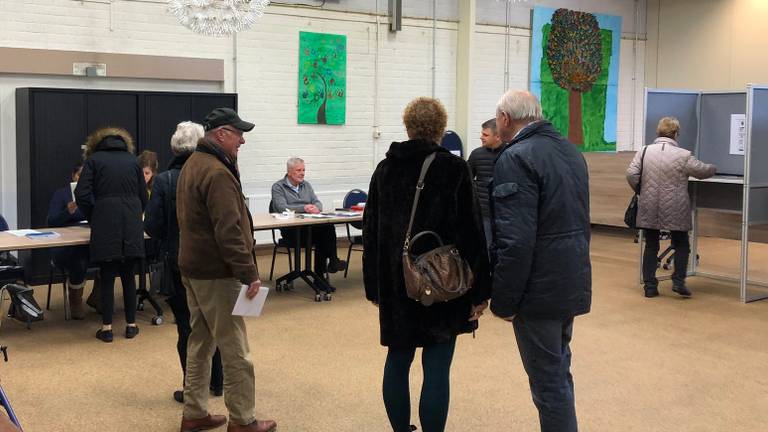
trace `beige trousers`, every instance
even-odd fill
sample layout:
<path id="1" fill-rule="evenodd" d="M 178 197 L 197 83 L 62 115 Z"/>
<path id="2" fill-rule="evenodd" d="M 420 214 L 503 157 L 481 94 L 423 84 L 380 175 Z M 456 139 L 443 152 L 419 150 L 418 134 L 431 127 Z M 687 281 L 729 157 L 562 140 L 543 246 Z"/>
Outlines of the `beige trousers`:
<path id="1" fill-rule="evenodd" d="M 243 317 L 231 315 L 242 284 L 234 279 L 199 280 L 182 276 L 182 281 L 186 288 L 190 317 L 191 332 L 188 340 L 187 361 L 187 371 L 184 392 L 184 406 L 183 417 L 189 419 L 199 419 L 208 415 L 207 404 L 208 400 L 212 357 L 218 345 L 221 354 L 224 376 L 224 392 L 225 404 L 229 412 L 230 421 L 242 425 L 247 425 L 255 420 L 255 376 Z"/>

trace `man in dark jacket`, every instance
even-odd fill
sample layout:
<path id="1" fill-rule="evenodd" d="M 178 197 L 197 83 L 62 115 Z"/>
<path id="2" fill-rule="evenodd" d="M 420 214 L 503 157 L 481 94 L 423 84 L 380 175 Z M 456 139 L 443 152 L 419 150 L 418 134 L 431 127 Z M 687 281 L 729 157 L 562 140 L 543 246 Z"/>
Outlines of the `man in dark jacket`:
<path id="1" fill-rule="evenodd" d="M 51 257 L 56 266 L 65 271 L 68 279 L 68 297 L 72 319 L 81 320 L 86 316 L 82 301 L 86 275 L 90 259 L 88 245 L 56 248 L 51 249 Z M 48 227 L 61 227 L 77 225 L 86 220 L 85 216 L 74 201 L 73 190 L 69 184 L 55 191 L 50 201 L 47 221 Z M 73 169 L 71 175 L 71 182 L 77 183 L 82 169 L 82 163 L 78 163 Z"/>
<path id="2" fill-rule="evenodd" d="M 207 115 L 204 123 L 205 135 L 182 168 L 177 185 L 177 215 L 179 227 L 179 266 L 184 284 L 187 289 L 187 300 L 190 311 L 191 332 L 188 339 L 187 372 L 184 393 L 184 408 L 180 432 L 215 429 L 227 422 L 226 416 L 208 414 L 207 405 L 212 359 L 216 346 L 220 348 L 224 371 L 225 402 L 230 414 L 229 432 L 271 432 L 277 428 L 273 420 L 255 420 L 255 374 L 250 354 L 244 319 L 240 316 L 233 316 L 232 311 L 243 285 L 247 286 L 246 297 L 252 299 L 258 293 L 261 284 L 254 254 L 253 226 L 242 191 L 237 163 L 238 148 L 246 142 L 242 134 L 253 129 L 254 124 L 241 120 L 234 110 L 227 108 L 217 108 Z"/>
<path id="3" fill-rule="evenodd" d="M 473 150 L 468 158 L 468 162 L 473 178 L 476 192 L 481 208 L 484 232 L 486 239 L 486 244 L 490 246 L 491 242 L 491 238 L 489 200 L 488 186 L 493 178 L 493 170 L 496 159 L 502 148 L 502 142 L 498 134 L 496 124 L 496 119 L 494 118 L 483 123 L 480 138 L 482 146 Z"/>
<path id="4" fill-rule="evenodd" d="M 182 282 L 178 264 L 179 242 L 179 231 L 176 208 L 176 193 L 178 180 L 181 169 L 194 151 L 198 142 L 204 135 L 204 128 L 199 124 L 186 121 L 178 124 L 177 129 L 171 138 L 171 147 L 174 157 L 167 170 L 155 176 L 149 201 L 145 213 L 145 230 L 158 244 L 158 254 L 165 259 L 165 265 L 170 267 L 171 279 L 167 285 L 169 291 L 161 294 L 168 296 L 166 300 L 173 313 L 178 334 L 177 349 L 182 369 L 186 379 L 187 351 L 188 340 L 191 331 L 190 312 L 187 302 L 186 290 Z M 210 388 L 214 395 L 223 396 L 223 377 L 221 355 L 217 348 L 212 360 Z M 173 393 L 174 400 L 183 404 L 183 390 L 178 390 Z"/>
<path id="5" fill-rule="evenodd" d="M 494 271 L 491 309 L 494 314 L 512 322 L 524 367 L 528 374 L 533 400 L 539 411 L 541 430 L 545 432 L 566 432 L 577 431 L 572 375 L 570 371 L 571 356 L 570 345 L 574 316 L 589 312 L 591 300 L 591 267 L 589 254 L 590 232 L 588 174 L 585 160 L 576 147 L 560 135 L 548 121 L 542 119 L 541 107 L 536 97 L 527 92 L 508 91 L 501 99 L 497 107 L 497 126 L 502 140 L 509 143 L 498 157 L 491 187 L 491 205 L 494 240 L 492 258 Z"/>

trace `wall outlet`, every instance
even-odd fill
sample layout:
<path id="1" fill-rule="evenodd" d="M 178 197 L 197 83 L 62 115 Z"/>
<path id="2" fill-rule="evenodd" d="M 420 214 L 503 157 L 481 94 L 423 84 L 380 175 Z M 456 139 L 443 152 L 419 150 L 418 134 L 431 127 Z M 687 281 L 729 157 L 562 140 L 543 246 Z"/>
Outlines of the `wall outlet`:
<path id="1" fill-rule="evenodd" d="M 86 76 L 107 76 L 106 63 L 93 63 L 77 62 L 73 64 L 73 75 Z"/>
<path id="2" fill-rule="evenodd" d="M 376 139 L 380 138 L 381 136 L 381 132 L 378 128 L 374 128 L 373 133 L 373 138 Z"/>

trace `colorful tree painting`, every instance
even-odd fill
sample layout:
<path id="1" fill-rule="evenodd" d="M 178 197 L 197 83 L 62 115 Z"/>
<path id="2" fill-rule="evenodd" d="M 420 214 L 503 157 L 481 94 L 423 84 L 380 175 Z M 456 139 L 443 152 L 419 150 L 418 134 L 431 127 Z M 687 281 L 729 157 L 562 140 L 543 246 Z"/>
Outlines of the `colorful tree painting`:
<path id="1" fill-rule="evenodd" d="M 540 99 L 544 116 L 564 135 L 579 146 L 580 151 L 615 151 L 616 146 L 619 47 L 621 30 L 621 17 L 550 8 L 536 7 L 533 14 L 533 28 L 531 54 L 530 90 Z"/>
<path id="2" fill-rule="evenodd" d="M 340 35 L 305 32 L 300 32 L 299 78 L 298 95 L 298 123 L 305 124 L 326 124 L 337 125 L 345 123 L 346 100 L 346 36 Z"/>
<path id="3" fill-rule="evenodd" d="M 599 26 L 596 18 L 593 14 L 569 10 L 561 8 L 555 11 L 552 19 L 546 51 L 547 61 L 555 83 L 562 88 L 569 91 L 569 139 L 573 144 L 582 145 L 583 141 L 581 95 L 591 89 L 601 73 L 602 53 L 602 43 Z"/>

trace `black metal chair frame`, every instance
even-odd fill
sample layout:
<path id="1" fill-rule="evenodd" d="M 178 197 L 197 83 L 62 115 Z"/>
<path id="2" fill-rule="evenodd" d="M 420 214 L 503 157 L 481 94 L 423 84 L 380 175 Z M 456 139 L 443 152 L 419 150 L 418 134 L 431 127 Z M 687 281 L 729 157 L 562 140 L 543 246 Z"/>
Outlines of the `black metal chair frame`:
<path id="1" fill-rule="evenodd" d="M 358 236 L 352 236 L 351 233 L 350 226 L 358 229 L 362 229 L 362 222 L 351 222 L 344 225 L 346 226 L 347 238 L 349 243 L 346 260 L 347 266 L 344 272 L 344 278 L 347 278 L 352 250 L 362 252 L 364 251 L 362 235 Z M 362 189 L 353 189 L 346 194 L 343 201 L 343 206 L 347 208 L 360 203 L 349 203 L 348 200 L 351 195 L 356 194 L 364 194 L 367 198 L 367 194 Z"/>

